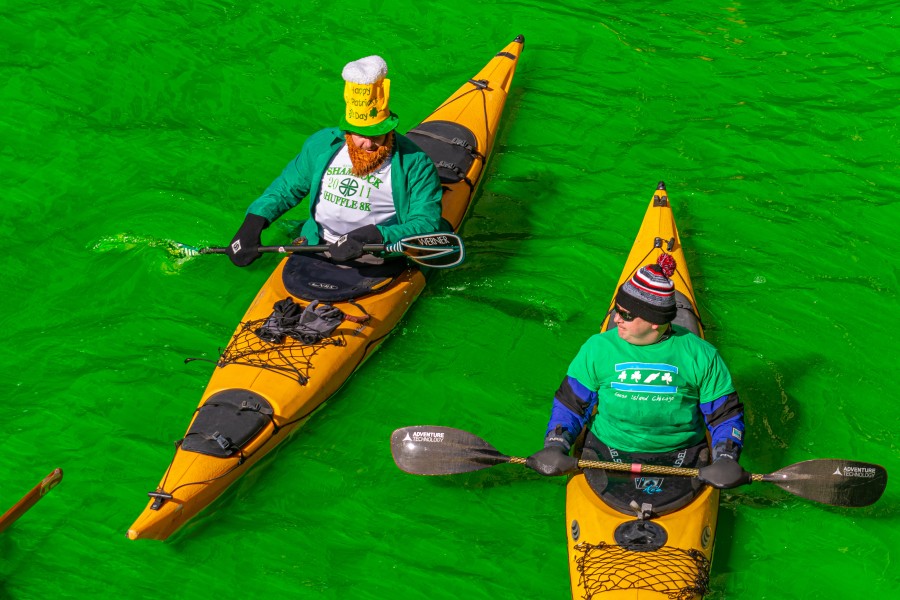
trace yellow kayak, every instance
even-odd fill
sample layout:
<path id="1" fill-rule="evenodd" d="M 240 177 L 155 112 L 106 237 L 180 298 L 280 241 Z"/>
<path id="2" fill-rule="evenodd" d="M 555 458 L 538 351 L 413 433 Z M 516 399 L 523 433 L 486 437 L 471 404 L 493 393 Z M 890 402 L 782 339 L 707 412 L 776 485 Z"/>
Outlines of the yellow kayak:
<path id="1" fill-rule="evenodd" d="M 591 485 L 591 468 L 572 477 L 567 484 L 566 510 L 570 574 L 573 599 L 615 600 L 686 599 L 700 598 L 707 592 L 719 503 L 719 490 L 704 486 L 697 495 L 663 509 L 643 512 L 642 507 L 617 504 L 614 498 L 602 499 Z M 688 268 L 664 183 L 660 183 L 653 196 L 616 288 L 627 280 L 642 266 L 653 263 L 663 251 L 676 259 L 677 268 L 672 278 L 675 284 L 678 315 L 675 322 L 703 336 Z M 659 478 L 629 475 L 635 486 L 660 485 Z M 607 330 L 612 324 L 608 315 L 601 330 Z M 614 305 L 614 296 L 609 305 L 610 311 Z"/>
<path id="2" fill-rule="evenodd" d="M 349 316 L 325 341 L 309 344 L 289 338 L 277 345 L 261 340 L 253 331 L 271 315 L 275 303 L 292 297 L 282 279 L 287 258 L 282 261 L 256 295 L 219 360 L 187 432 L 205 428 L 206 434 L 199 445 L 182 441 L 146 507 L 127 532 L 128 539 L 166 539 L 219 496 L 232 483 L 306 421 L 314 411 L 333 395 L 389 334 L 422 291 L 427 280 L 422 270 L 412 264 L 375 293 L 334 305 Z M 518 60 L 525 43 L 521 35 L 507 45 L 420 124 L 406 134 L 436 162 L 443 186 L 442 216 L 456 232 L 468 211 L 490 154 Z M 238 431 L 236 436 L 217 430 L 217 419 L 226 414 L 226 424 Z"/>

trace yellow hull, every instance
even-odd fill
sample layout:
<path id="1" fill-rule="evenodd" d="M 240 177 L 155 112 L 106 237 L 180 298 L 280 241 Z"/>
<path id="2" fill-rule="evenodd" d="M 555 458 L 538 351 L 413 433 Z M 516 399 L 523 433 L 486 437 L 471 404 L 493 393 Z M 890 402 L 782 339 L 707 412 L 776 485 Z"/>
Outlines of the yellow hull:
<path id="1" fill-rule="evenodd" d="M 285 439 L 328 399 L 371 354 L 393 329 L 424 288 L 427 279 L 418 268 L 409 268 L 378 293 L 354 300 L 372 317 L 363 323 L 345 321 L 331 337 L 341 340 L 341 345 L 316 345 L 315 349 L 290 339 L 280 347 L 280 356 L 266 352 L 263 343 L 243 328 L 242 324 L 268 317 L 275 302 L 291 297 L 281 279 L 286 258 L 275 270 L 252 302 L 232 338 L 232 342 L 244 342 L 256 356 L 269 354 L 282 368 L 274 370 L 252 365 L 221 361 L 212 376 L 200 402 L 201 407 L 211 396 L 226 390 L 247 390 L 269 401 L 274 411 L 272 421 L 242 447 L 238 455 L 220 458 L 178 448 L 151 501 L 127 532 L 129 538 L 165 539 L 212 502 L 243 473 Z M 495 136 L 524 41 L 521 36 L 510 43 L 423 122 L 444 121 L 465 126 L 473 135 L 478 158 L 467 168 L 463 181 L 444 183 L 443 216 L 456 231 L 467 213 L 493 147 Z M 334 305 L 349 315 L 362 316 L 360 309 L 352 304 L 339 302 Z"/>
<path id="2" fill-rule="evenodd" d="M 673 591 L 692 589 L 696 578 L 707 579 L 712 556 L 719 502 L 719 490 L 707 487 L 689 504 L 673 512 L 650 519 L 665 530 L 668 539 L 660 550 L 639 552 L 626 550 L 618 546 L 613 533 L 621 524 L 635 520 L 636 515 L 622 513 L 604 503 L 593 491 L 583 473 L 571 477 L 567 485 L 566 516 L 572 598 L 582 600 L 634 600 L 669 599 Z M 630 278 L 639 267 L 655 262 L 662 251 L 674 256 L 678 268 L 672 278 L 677 289 L 697 315 L 697 306 L 682 246 L 664 185 L 660 183 L 653 196 L 616 288 Z M 606 317 L 602 329 L 606 330 L 610 316 Z M 687 598 L 700 598 L 695 594 Z M 612 298 L 609 309 L 615 304 Z"/>

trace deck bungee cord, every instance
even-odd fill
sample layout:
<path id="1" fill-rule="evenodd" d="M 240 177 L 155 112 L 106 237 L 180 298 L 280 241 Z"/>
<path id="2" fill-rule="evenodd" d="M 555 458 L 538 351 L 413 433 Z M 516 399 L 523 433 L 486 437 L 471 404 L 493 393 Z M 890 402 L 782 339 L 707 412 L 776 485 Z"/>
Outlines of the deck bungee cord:
<path id="1" fill-rule="evenodd" d="M 474 92 L 480 92 L 483 110 L 485 135 L 489 140 L 492 135 L 489 129 L 489 120 L 487 112 L 487 99 L 485 95 L 489 82 L 485 80 L 468 80 L 474 86 L 472 90 L 450 100 L 436 109 L 424 119 L 422 125 L 409 131 L 407 135 L 414 139 L 419 135 L 445 144 L 463 149 L 472 159 L 467 166 L 468 168 L 475 159 L 481 160 L 482 167 L 479 171 L 479 179 L 483 172 L 483 168 L 486 163 L 486 156 L 477 150 L 474 144 L 461 137 L 444 135 L 431 130 L 436 122 L 428 122 L 428 118 L 455 102 L 466 99 L 468 95 Z M 443 170 L 452 172 L 456 177 L 456 181 L 463 181 L 474 191 L 478 181 L 471 181 L 463 168 L 454 162 L 446 160 L 440 160 L 435 163 L 440 173 Z M 458 128 L 459 135 L 474 134 L 470 131 L 461 131 L 462 128 Z M 454 130 L 448 125 L 447 130 Z M 447 178 L 442 177 L 442 181 Z"/>

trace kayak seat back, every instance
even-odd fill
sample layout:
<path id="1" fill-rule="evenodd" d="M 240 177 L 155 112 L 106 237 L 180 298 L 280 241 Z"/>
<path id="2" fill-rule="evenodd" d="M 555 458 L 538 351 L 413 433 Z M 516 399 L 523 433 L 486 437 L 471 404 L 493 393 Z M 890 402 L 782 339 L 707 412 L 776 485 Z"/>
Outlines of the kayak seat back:
<path id="1" fill-rule="evenodd" d="M 673 321 L 674 324 L 682 326 L 695 334 L 700 336 L 700 329 L 699 327 L 700 321 L 698 316 L 694 310 L 692 304 L 684 294 L 676 290 L 675 297 L 677 310 L 676 317 Z"/>
<path id="2" fill-rule="evenodd" d="M 198 408 L 196 417 L 181 444 L 182 450 L 223 458 L 231 456 L 237 453 L 271 421 L 274 413 L 270 403 L 261 396 L 251 391 L 243 389 L 229 389 L 217 393 L 209 397 L 203 405 Z"/>
<path id="3" fill-rule="evenodd" d="M 406 136 L 427 153 L 436 165 L 441 182 L 445 184 L 450 184 L 465 180 L 469 185 L 473 186 L 467 175 L 476 158 L 484 161 L 484 157 L 478 146 L 477 138 L 471 130 L 457 123 L 439 120 L 423 122 L 414 129 L 408 132 Z"/>
<path id="4" fill-rule="evenodd" d="M 698 479 L 680 476 L 664 476 L 652 474 L 637 474 L 599 469 L 584 469 L 585 477 L 593 491 L 609 506 L 620 512 L 631 515 L 644 513 L 644 507 L 648 506 L 651 516 L 660 516 L 677 510 L 690 503 L 705 487 Z M 695 468 L 709 463 L 709 452 L 706 441 L 689 448 L 662 453 L 630 453 L 619 450 L 612 450 L 589 432 L 585 439 L 582 459 Z"/>
<path id="5" fill-rule="evenodd" d="M 359 260 L 335 263 L 322 254 L 295 253 L 289 257 L 284 267 L 282 277 L 286 290 L 294 296 L 311 301 L 333 302 L 344 301 L 380 291 L 408 267 L 405 258 L 378 259 L 366 254 Z M 378 262 L 366 262 L 367 259 Z"/>

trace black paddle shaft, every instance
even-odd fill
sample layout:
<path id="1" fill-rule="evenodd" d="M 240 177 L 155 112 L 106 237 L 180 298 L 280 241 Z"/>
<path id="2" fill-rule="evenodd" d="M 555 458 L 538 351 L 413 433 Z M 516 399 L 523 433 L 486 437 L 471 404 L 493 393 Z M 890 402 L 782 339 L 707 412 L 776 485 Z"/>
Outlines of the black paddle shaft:
<path id="1" fill-rule="evenodd" d="M 458 235 L 451 233 L 438 233 L 409 236 L 393 244 L 364 244 L 362 250 L 366 253 L 382 252 L 401 253 L 415 263 L 434 268 L 451 268 L 463 263 L 465 252 L 462 240 Z M 322 244 L 318 245 L 299 245 L 257 246 L 256 251 L 262 253 L 313 253 L 329 251 L 329 245 Z M 179 243 L 179 247 L 189 255 L 198 254 L 228 254 L 228 248 L 222 247 L 193 248 Z"/>

